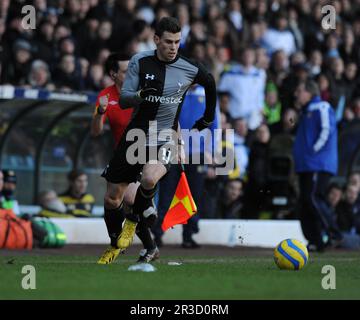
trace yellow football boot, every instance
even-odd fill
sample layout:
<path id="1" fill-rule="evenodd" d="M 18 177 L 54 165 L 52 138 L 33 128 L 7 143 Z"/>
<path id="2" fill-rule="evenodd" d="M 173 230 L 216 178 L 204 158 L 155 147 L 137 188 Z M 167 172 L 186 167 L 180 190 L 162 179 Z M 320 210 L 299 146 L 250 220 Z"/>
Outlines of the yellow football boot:
<path id="1" fill-rule="evenodd" d="M 123 250 L 111 246 L 105 250 L 103 254 L 97 262 L 99 264 L 111 264 L 118 256 L 121 252 Z"/>
<path id="2" fill-rule="evenodd" d="M 125 250 L 126 249 L 132 244 L 136 229 L 137 223 L 127 219 L 125 219 L 125 222 L 121 233 L 117 241 L 117 245 L 121 250 Z"/>

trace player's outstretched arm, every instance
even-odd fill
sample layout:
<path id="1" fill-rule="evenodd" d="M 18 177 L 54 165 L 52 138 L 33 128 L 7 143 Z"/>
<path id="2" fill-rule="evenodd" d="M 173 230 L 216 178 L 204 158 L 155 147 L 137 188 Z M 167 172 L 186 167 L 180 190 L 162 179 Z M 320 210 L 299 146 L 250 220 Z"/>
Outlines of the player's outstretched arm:
<path id="1" fill-rule="evenodd" d="M 216 100 L 216 86 L 214 77 L 203 67 L 199 65 L 199 70 L 197 75 L 194 81 L 195 82 L 203 86 L 205 90 L 206 102 L 206 108 L 203 117 L 197 120 L 192 128 L 200 131 L 210 126 L 214 120 L 215 116 Z"/>

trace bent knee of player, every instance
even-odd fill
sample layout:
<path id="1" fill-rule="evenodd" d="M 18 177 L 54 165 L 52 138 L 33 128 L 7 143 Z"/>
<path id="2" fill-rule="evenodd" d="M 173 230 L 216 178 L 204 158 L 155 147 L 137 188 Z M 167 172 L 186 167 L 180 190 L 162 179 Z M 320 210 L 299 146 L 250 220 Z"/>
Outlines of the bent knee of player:
<path id="1" fill-rule="evenodd" d="M 157 180 L 155 176 L 149 175 L 144 175 L 141 179 L 141 185 L 146 189 L 153 189 L 156 185 L 158 181 Z"/>
<path id="2" fill-rule="evenodd" d="M 104 198 L 104 206 L 109 209 L 114 209 L 118 208 L 121 204 L 122 200 L 117 196 L 113 194 L 107 193 Z"/>

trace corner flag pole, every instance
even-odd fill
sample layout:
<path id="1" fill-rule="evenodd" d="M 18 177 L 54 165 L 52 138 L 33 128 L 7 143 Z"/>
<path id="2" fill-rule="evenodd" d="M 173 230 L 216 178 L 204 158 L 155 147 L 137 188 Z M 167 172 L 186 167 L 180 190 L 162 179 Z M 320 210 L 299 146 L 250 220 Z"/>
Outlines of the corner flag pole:
<path id="1" fill-rule="evenodd" d="M 179 162 L 181 168 L 181 172 L 185 172 L 184 164 L 181 162 Z"/>

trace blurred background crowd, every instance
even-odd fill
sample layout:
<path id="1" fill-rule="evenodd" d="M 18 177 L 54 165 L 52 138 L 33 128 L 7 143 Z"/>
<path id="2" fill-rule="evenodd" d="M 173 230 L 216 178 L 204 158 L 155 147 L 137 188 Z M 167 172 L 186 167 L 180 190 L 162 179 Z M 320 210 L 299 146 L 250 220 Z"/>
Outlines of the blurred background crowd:
<path id="1" fill-rule="evenodd" d="M 215 176 L 213 168 L 207 168 L 204 201 L 200 207 L 203 218 L 296 218 L 297 183 L 293 173 L 292 144 L 300 109 L 293 94 L 299 81 L 311 78 L 319 85 L 322 99 L 328 101 L 335 110 L 340 136 L 350 128 L 358 126 L 360 121 L 360 0 L 338 0 L 331 1 L 299 0 L 186 0 L 50 0 L 18 1 L 2 0 L 0 10 L 0 83 L 32 88 L 65 91 L 98 91 L 112 84 L 104 69 L 104 63 L 110 52 L 119 51 L 134 54 L 141 51 L 155 49 L 153 38 L 155 25 L 163 16 L 173 16 L 178 18 L 182 27 L 180 50 L 182 54 L 203 64 L 212 72 L 217 82 L 222 129 L 234 128 L 235 142 L 229 147 L 226 140 L 222 141 L 223 148 L 233 148 L 236 164 L 235 169 L 227 179 Z M 347 134 L 345 140 L 339 139 L 340 165 L 338 178 L 329 188 L 329 202 L 342 212 L 351 212 L 351 216 L 359 210 L 360 173 L 352 172 L 348 150 L 359 135 Z M 36 9 L 36 29 L 22 29 L 21 6 L 31 3 Z M 324 29 L 322 7 L 331 4 L 336 11 L 336 29 Z"/>

